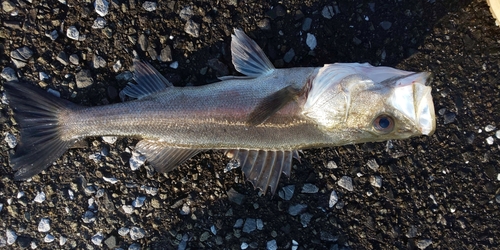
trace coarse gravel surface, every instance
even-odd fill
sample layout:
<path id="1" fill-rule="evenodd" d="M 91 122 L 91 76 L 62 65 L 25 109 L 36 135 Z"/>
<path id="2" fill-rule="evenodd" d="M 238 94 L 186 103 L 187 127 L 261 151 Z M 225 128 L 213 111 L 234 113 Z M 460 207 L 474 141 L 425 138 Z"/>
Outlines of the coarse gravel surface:
<path id="1" fill-rule="evenodd" d="M 406 140 L 309 150 L 304 150 L 301 162 L 294 162 L 291 178 L 283 178 L 275 196 L 261 195 L 244 181 L 240 169 L 223 172 L 229 162 L 221 152 L 207 152 L 199 155 L 168 174 L 157 174 L 147 165 L 133 172 L 128 163 L 137 140 L 129 138 L 88 138 L 68 151 L 49 168 L 29 181 L 15 182 L 8 162 L 18 131 L 10 109 L 1 101 L 0 186 L 0 248 L 9 249 L 285 249 L 495 249 L 500 245 L 500 107 L 499 103 L 500 27 L 496 26 L 485 0 L 367 1 L 247 1 L 243 0 L 207 1 L 156 1 L 116 0 L 81 1 L 61 0 L 0 0 L 0 84 L 16 78 L 29 82 L 75 103 L 91 106 L 120 102 L 119 92 L 126 86 L 133 58 L 137 57 L 148 61 L 177 86 L 208 84 L 217 81 L 217 76 L 236 73 L 231 63 L 229 44 L 233 28 L 241 28 L 259 44 L 277 67 L 306 67 L 338 62 L 366 62 L 414 71 L 429 71 L 434 74 L 433 93 L 437 118 L 437 128 L 434 135 Z"/>

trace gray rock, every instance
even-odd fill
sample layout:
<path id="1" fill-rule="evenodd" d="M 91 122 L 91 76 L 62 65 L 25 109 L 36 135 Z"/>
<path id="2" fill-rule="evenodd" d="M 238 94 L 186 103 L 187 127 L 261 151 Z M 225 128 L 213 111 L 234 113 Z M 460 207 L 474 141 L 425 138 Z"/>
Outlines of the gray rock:
<path id="1" fill-rule="evenodd" d="M 249 233 L 256 230 L 257 228 L 256 219 L 252 218 L 247 218 L 243 226 L 243 232 L 248 233 Z"/>
<path id="2" fill-rule="evenodd" d="M 156 48 L 154 48 L 151 46 L 150 45 L 147 49 L 147 51 L 149 55 L 152 60 L 156 60 L 158 59 L 158 55 L 155 49 Z"/>
<path id="3" fill-rule="evenodd" d="M 387 21 L 381 21 L 379 25 L 385 30 L 387 30 L 391 28 L 392 24 L 391 22 Z"/>
<path id="4" fill-rule="evenodd" d="M 5 67 L 0 74 L 1 77 L 7 81 L 18 81 L 18 78 L 16 74 L 15 70 L 9 67 Z"/>
<path id="5" fill-rule="evenodd" d="M 94 21 L 94 22 L 92 26 L 93 29 L 100 29 L 104 28 L 106 24 L 106 20 L 105 19 L 101 17 L 97 17 Z"/>
<path id="6" fill-rule="evenodd" d="M 332 6 L 324 6 L 324 7 L 321 12 L 323 17 L 329 19 L 331 19 L 334 15 L 334 10 Z"/>
<path id="7" fill-rule="evenodd" d="M 8 13 L 14 11 L 16 6 L 14 2 L 8 0 L 4 0 L 3 2 L 2 0 L 2 7 L 3 11 Z"/>
<path id="8" fill-rule="evenodd" d="M 293 197 L 295 186 L 296 185 L 290 185 L 283 187 L 278 193 L 279 197 L 285 200 L 289 200 Z"/>
<path id="9" fill-rule="evenodd" d="M 107 238 L 104 242 L 105 245 L 110 249 L 114 249 L 117 245 L 116 246 L 117 241 L 115 236 L 111 235 L 111 236 Z"/>
<path id="10" fill-rule="evenodd" d="M 273 240 L 267 242 L 266 245 L 266 249 L 269 250 L 277 250 L 278 248 L 276 240 L 273 239 Z"/>
<path id="11" fill-rule="evenodd" d="M 96 69 L 100 68 L 104 68 L 106 66 L 106 62 L 105 59 L 98 55 L 95 55 L 94 53 L 92 64 L 93 62 L 93 67 Z"/>
<path id="12" fill-rule="evenodd" d="M 96 219 L 95 214 L 91 211 L 87 210 L 84 214 L 82 218 L 83 222 L 89 224 L 87 223 L 91 223 L 95 221 Z"/>
<path id="13" fill-rule="evenodd" d="M 69 60 L 72 64 L 77 65 L 79 64 L 79 58 L 77 54 L 72 54 L 69 56 Z"/>
<path id="14" fill-rule="evenodd" d="M 103 236 L 102 232 L 99 232 L 97 233 L 93 236 L 91 238 L 92 243 L 98 246 L 100 246 L 101 245 L 104 238 L 104 234 Z"/>
<path id="15" fill-rule="evenodd" d="M 146 199 L 146 196 L 139 196 L 133 201 L 132 202 L 132 206 L 136 208 L 142 207 L 143 206 Z"/>
<path id="16" fill-rule="evenodd" d="M 128 250 L 141 250 L 141 245 L 138 243 L 133 243 L 129 246 Z"/>
<path id="17" fill-rule="evenodd" d="M 237 220 L 233 226 L 235 228 L 240 228 L 242 227 L 244 222 L 243 219 L 237 219 Z"/>
<path id="18" fill-rule="evenodd" d="M 157 3 L 155 2 L 149 1 L 145 1 L 142 5 L 143 9 L 144 9 L 149 12 L 155 11 L 157 7 Z"/>
<path id="19" fill-rule="evenodd" d="M 190 19 L 190 20 L 187 21 L 184 28 L 184 31 L 193 37 L 198 38 L 200 34 L 200 24 L 197 23 Z"/>
<path id="20" fill-rule="evenodd" d="M 430 239 L 422 239 L 424 240 L 420 240 L 416 242 L 416 246 L 420 249 L 425 249 L 431 245 L 432 245 L 432 240 Z"/>
<path id="21" fill-rule="evenodd" d="M 11 50 L 10 56 L 17 68 L 21 68 L 25 66 L 28 61 L 33 55 L 33 54 L 32 50 L 25 46 L 12 51 Z"/>
<path id="22" fill-rule="evenodd" d="M 73 40 L 79 40 L 80 38 L 80 34 L 78 30 L 75 26 L 71 26 L 67 29 L 66 36 L 69 38 Z"/>
<path id="23" fill-rule="evenodd" d="M 305 204 L 298 204 L 294 205 L 291 205 L 288 210 L 289 214 L 293 216 L 295 216 L 303 212 L 307 207 L 307 205 Z"/>
<path id="24" fill-rule="evenodd" d="M 371 176 L 370 178 L 370 182 L 373 187 L 380 188 L 382 187 L 382 179 L 381 177 L 377 175 L 378 176 Z"/>
<path id="25" fill-rule="evenodd" d="M 53 30 L 49 32 L 50 31 L 47 31 L 45 32 L 45 36 L 47 36 L 49 38 L 53 41 L 57 39 L 59 35 L 58 31 L 57 30 Z"/>
<path id="26" fill-rule="evenodd" d="M 366 165 L 371 169 L 375 171 L 378 171 L 379 167 L 379 166 L 376 160 L 375 159 L 372 159 L 368 160 Z"/>
<path id="27" fill-rule="evenodd" d="M 129 228 L 123 227 L 118 230 L 118 234 L 121 236 L 127 236 L 125 235 L 129 234 L 130 230 Z"/>
<path id="28" fill-rule="evenodd" d="M 68 66 L 69 60 L 68 56 L 64 51 L 60 51 L 58 54 L 58 56 L 56 58 L 60 63 L 66 66 L 67 64 Z"/>
<path id="29" fill-rule="evenodd" d="M 317 45 L 317 41 L 315 36 L 313 34 L 309 33 L 307 33 L 306 41 L 306 45 L 311 49 L 309 50 L 313 50 L 315 49 Z"/>
<path id="30" fill-rule="evenodd" d="M 42 218 L 39 223 L 38 226 L 38 231 L 44 233 L 50 231 L 50 219 L 48 218 Z"/>
<path id="31" fill-rule="evenodd" d="M 295 55 L 294 49 L 292 48 L 287 52 L 285 54 L 283 60 L 287 63 L 291 62 Z"/>
<path id="32" fill-rule="evenodd" d="M 94 5 L 94 6 L 96 13 L 102 17 L 106 16 L 108 14 L 109 6 L 109 2 L 106 0 L 95 0 Z"/>
<path id="33" fill-rule="evenodd" d="M 319 191 L 319 188 L 316 186 L 312 184 L 308 183 L 306 183 L 302 188 L 302 193 L 307 193 L 311 194 L 316 193 Z"/>
<path id="34" fill-rule="evenodd" d="M 330 233 L 329 232 L 321 231 L 320 234 L 320 239 L 324 241 L 334 242 L 338 240 L 339 237 L 338 236 L 334 236 Z"/>
<path id="35" fill-rule="evenodd" d="M 132 240 L 135 240 L 140 239 L 145 237 L 145 233 L 146 234 L 144 229 L 137 227 L 131 227 L 129 233 Z"/>
<path id="36" fill-rule="evenodd" d="M 302 227 L 307 227 L 307 226 L 310 222 L 313 216 L 312 214 L 308 213 L 304 213 L 302 214 L 301 214 L 300 218 L 301 224 L 304 226 Z"/>
<path id="37" fill-rule="evenodd" d="M 269 18 L 263 18 L 265 19 L 261 19 L 257 24 L 258 27 L 263 30 L 271 30 L 271 23 Z"/>
<path id="38" fill-rule="evenodd" d="M 352 178 L 347 176 L 342 176 L 340 180 L 337 183 L 339 186 L 349 191 L 353 191 L 353 189 Z"/>
<path id="39" fill-rule="evenodd" d="M 182 10 L 181 10 L 179 14 L 180 18 L 186 21 L 190 20 L 191 18 L 194 14 L 192 8 L 189 6 L 184 7 Z"/>
<path id="40" fill-rule="evenodd" d="M 77 88 L 84 88 L 88 87 L 92 85 L 94 81 L 89 70 L 82 70 L 76 74 L 76 82 Z"/>
<path id="41" fill-rule="evenodd" d="M 448 112 L 444 114 L 444 123 L 445 125 L 450 123 L 454 122 L 455 118 L 456 118 L 456 114 L 453 112 Z"/>
<path id="42" fill-rule="evenodd" d="M 16 241 L 18 236 L 17 235 L 15 231 L 10 229 L 7 229 L 6 232 L 7 244 L 10 245 L 14 244 Z"/>
<path id="43" fill-rule="evenodd" d="M 302 24 L 302 30 L 305 31 L 309 31 L 311 27 L 312 21 L 312 19 L 310 18 L 305 18 Z"/>
<path id="44" fill-rule="evenodd" d="M 49 243 L 54 241 L 55 239 L 55 237 L 51 234 L 47 234 L 44 238 L 44 242 Z"/>
<path id="45" fill-rule="evenodd" d="M 138 41 L 140 49 L 143 51 L 146 51 L 148 47 L 148 41 L 146 36 L 144 35 L 146 34 L 141 34 L 139 37 Z"/>
<path id="46" fill-rule="evenodd" d="M 171 49 L 169 45 L 167 45 L 161 50 L 159 60 L 162 62 L 168 62 L 172 61 L 173 58 L 172 57 Z"/>

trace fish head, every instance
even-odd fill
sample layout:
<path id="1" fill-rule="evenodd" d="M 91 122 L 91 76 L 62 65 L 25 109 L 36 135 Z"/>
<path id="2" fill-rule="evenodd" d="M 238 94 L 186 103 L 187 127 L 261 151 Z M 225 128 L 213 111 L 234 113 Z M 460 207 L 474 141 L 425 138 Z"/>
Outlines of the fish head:
<path id="1" fill-rule="evenodd" d="M 431 74 L 427 72 L 418 73 L 400 70 L 388 67 L 374 67 L 368 64 L 346 63 L 326 65 L 319 69 L 311 82 L 303 109 L 303 114 L 316 122 L 325 133 L 330 135 L 337 144 L 343 144 L 384 141 L 394 139 L 402 139 L 422 135 L 432 135 L 436 126 L 434 108 L 429 84 L 432 79 Z"/>

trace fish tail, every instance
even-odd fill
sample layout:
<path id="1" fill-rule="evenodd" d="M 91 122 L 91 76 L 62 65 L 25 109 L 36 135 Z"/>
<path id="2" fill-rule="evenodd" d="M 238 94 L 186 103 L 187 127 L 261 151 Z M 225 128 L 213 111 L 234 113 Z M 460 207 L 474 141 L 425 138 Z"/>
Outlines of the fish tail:
<path id="1" fill-rule="evenodd" d="M 3 85 L 10 106 L 14 113 L 14 117 L 18 125 L 20 132 L 20 140 L 14 154 L 10 156 L 10 164 L 12 169 L 17 172 L 13 175 L 15 180 L 25 180 L 41 172 L 60 157 L 64 152 L 76 142 L 76 139 L 66 139 L 65 141 L 61 135 L 61 124 L 58 117 L 61 113 L 72 112 L 77 106 L 65 100 L 56 97 L 33 86 L 27 84 L 15 82 L 8 82 Z"/>

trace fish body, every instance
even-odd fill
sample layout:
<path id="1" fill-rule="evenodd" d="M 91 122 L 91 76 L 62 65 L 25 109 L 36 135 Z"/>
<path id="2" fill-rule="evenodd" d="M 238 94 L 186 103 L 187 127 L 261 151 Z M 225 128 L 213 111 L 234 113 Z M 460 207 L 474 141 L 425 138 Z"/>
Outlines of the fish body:
<path id="1" fill-rule="evenodd" d="M 292 159 L 298 157 L 297 150 L 311 148 L 408 138 L 414 136 L 432 134 L 435 128 L 435 119 L 431 93 L 429 73 L 415 73 L 387 67 L 374 67 L 368 64 L 348 63 L 329 64 L 322 67 L 275 69 L 255 42 L 240 31 L 236 29 L 232 39 L 231 47 L 234 67 L 246 77 L 223 77 L 220 82 L 198 87 L 174 87 L 151 66 L 143 62 L 134 62 L 136 85 L 127 86 L 122 92 L 136 100 L 104 106 L 84 107 L 51 96 L 29 85 L 11 82 L 4 84 L 9 103 L 19 124 L 21 140 L 10 162 L 17 180 L 26 179 L 40 172 L 62 155 L 73 143 L 86 137 L 111 135 L 136 137 L 141 139 L 136 146 L 136 150 L 145 156 L 158 172 L 167 172 L 200 152 L 211 149 L 226 150 L 229 156 L 238 161 L 244 174 L 253 185 L 265 192 L 269 187 L 274 194 L 282 173 L 290 175 Z"/>

